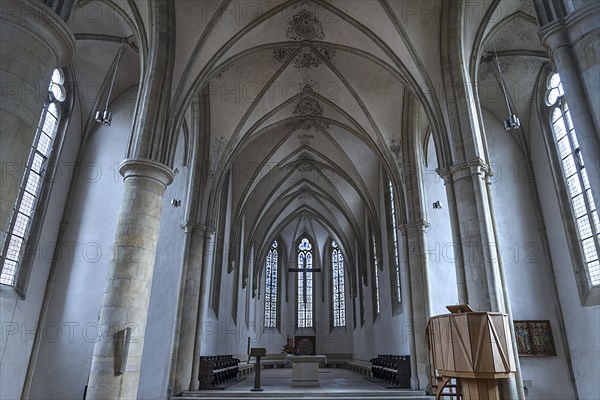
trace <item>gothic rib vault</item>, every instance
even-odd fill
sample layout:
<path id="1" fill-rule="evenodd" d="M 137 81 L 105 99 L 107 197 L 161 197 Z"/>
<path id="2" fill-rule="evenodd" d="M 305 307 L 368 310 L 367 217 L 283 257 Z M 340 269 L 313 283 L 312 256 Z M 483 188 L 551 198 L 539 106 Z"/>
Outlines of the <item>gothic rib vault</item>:
<path id="1" fill-rule="evenodd" d="M 540 28 L 532 1 L 362 1 L 340 0 L 241 1 L 79 0 L 68 23 L 76 39 L 73 63 L 67 68 L 77 100 L 78 118 L 70 121 L 79 128 L 81 154 L 93 153 L 105 130 L 94 122 L 94 113 L 106 100 L 122 36 L 126 37 L 125 51 L 109 104 L 118 109 L 130 136 L 110 150 L 127 159 L 122 171 L 127 176 L 145 175 L 168 186 L 161 211 L 162 186 L 138 206 L 149 214 L 155 240 L 159 234 L 158 222 L 167 215 L 181 225 L 186 239 L 177 269 L 168 263 L 164 248 L 151 246 L 143 257 L 151 283 L 154 265 L 172 268 L 181 281 L 153 296 L 176 292 L 169 363 L 163 390 L 170 395 L 197 386 L 197 357 L 207 348 L 223 349 L 217 344 L 202 346 L 200 327 L 208 319 L 248 327 L 264 293 L 265 257 L 273 241 L 279 239 L 292 259 L 298 239 L 307 235 L 321 246 L 316 258 L 325 261 L 326 244 L 334 239 L 344 253 L 348 296 L 348 324 L 361 327 L 374 306 L 373 265 L 390 280 L 382 286 L 392 303 L 390 316 L 403 324 L 424 325 L 430 315 L 444 305 L 432 299 L 429 274 L 440 274 L 452 287 L 439 296 L 487 310 L 512 312 L 499 254 L 487 259 L 485 245 L 499 239 L 489 185 L 503 173 L 492 161 L 489 150 L 513 146 L 530 161 L 532 125 L 540 118 L 535 102 L 542 76 L 548 72 L 549 57 L 540 40 Z M 426 255 L 428 228 L 453 242 L 452 269 L 430 269 Z M 390 184 L 392 189 L 403 258 L 398 281 L 403 283 L 397 300 L 391 276 Z M 413 338 L 404 345 L 413 357 L 413 387 L 427 389 L 425 342 Z M 507 113 L 501 82 L 508 88 L 508 102 L 522 120 L 522 129 L 499 140 L 490 133 L 490 120 L 501 125 Z M 146 300 L 146 308 L 134 304 L 143 322 L 141 346 L 135 355 L 142 366 L 142 346 L 149 309 L 150 283 L 134 297 Z M 113 382 L 111 376 L 90 383 L 136 394 L 139 376 L 126 384 Z M 433 213 L 426 193 L 434 175 L 445 210 Z M 31 376 L 48 374 L 30 363 L 23 394 L 40 391 Z M 49 284 L 47 291 L 49 315 L 62 314 L 62 306 Z M 87 344 L 82 360 L 105 355 L 102 345 Z M 85 317 L 94 320 L 103 295 L 99 288 Z M 520 376 L 505 391 L 514 397 L 523 395 Z M 167 208 L 170 196 L 182 200 L 181 210 Z M 55 261 L 51 278 L 60 280 L 62 261 Z M 221 290 L 232 282 L 232 300 L 223 300 Z M 540 233 L 546 235 L 541 210 L 537 212 Z M 126 232 L 132 225 L 117 221 L 117 232 Z M 563 336 L 565 328 L 560 312 L 556 329 Z M 35 344 L 32 361 L 47 349 Z M 74 188 L 66 205 L 78 196 Z M 535 204 L 541 203 L 536 190 Z"/>

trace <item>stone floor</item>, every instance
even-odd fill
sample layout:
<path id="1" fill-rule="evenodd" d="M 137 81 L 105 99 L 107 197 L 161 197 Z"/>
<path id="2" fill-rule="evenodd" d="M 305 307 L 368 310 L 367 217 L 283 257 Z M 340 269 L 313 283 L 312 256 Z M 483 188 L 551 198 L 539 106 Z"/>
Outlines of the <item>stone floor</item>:
<path id="1" fill-rule="evenodd" d="M 292 375 L 292 368 L 281 368 L 279 369 L 265 369 L 261 371 L 262 384 L 263 392 L 254 392 L 250 391 L 254 386 L 254 374 L 249 375 L 246 379 L 224 390 L 208 391 L 186 392 L 183 397 L 173 398 L 178 400 L 195 398 L 216 399 L 225 398 L 238 400 L 245 399 L 285 399 L 290 400 L 301 399 L 306 400 L 311 399 L 334 398 L 338 400 L 347 399 L 363 399 L 367 398 L 382 399 L 433 399 L 432 395 L 427 397 L 424 392 L 398 389 L 386 389 L 366 379 L 364 375 L 346 369 L 324 368 L 319 370 L 321 387 L 291 387 Z"/>

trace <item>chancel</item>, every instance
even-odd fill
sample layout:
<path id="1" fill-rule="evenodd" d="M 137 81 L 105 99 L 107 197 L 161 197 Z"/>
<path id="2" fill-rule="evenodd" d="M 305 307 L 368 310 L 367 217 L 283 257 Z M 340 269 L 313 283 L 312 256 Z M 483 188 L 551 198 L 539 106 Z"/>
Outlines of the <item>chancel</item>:
<path id="1" fill-rule="evenodd" d="M 4 0 L 0 1 L 0 217 L 2 250 L 0 272 L 0 399 L 49 399 L 321 398 L 596 399 L 600 390 L 600 224 L 597 207 L 600 201 L 600 3 L 596 0 Z"/>

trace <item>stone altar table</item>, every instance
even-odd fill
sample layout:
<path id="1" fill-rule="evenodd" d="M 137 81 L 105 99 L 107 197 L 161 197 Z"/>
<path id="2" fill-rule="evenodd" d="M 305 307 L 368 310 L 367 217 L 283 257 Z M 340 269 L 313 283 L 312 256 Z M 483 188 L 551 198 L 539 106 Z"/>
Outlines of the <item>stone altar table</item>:
<path id="1" fill-rule="evenodd" d="M 320 386 L 319 379 L 319 365 L 321 362 L 326 363 L 328 359 L 323 355 L 287 355 L 286 359 L 292 363 L 292 387 L 303 386 L 317 387 Z"/>

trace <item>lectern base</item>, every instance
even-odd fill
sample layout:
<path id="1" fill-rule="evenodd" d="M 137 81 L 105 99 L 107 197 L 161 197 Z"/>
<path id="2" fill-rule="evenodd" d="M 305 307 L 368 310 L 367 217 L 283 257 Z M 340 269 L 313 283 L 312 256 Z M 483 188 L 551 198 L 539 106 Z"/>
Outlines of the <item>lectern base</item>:
<path id="1" fill-rule="evenodd" d="M 498 384 L 498 380 L 494 379 L 483 379 L 461 378 L 460 382 L 463 398 L 467 399 L 482 400 L 499 400 L 500 398 Z"/>

